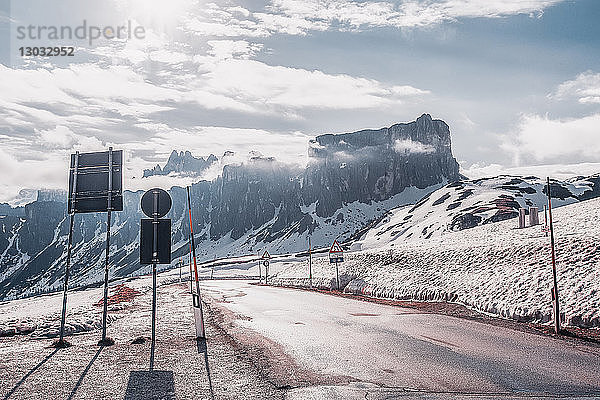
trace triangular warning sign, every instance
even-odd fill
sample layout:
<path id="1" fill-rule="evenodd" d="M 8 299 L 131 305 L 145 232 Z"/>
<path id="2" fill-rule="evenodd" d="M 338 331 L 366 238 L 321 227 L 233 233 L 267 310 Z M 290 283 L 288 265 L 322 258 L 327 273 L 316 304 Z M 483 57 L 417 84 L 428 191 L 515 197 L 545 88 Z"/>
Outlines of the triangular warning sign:
<path id="1" fill-rule="evenodd" d="M 262 259 L 270 259 L 271 257 L 271 256 L 267 250 L 265 250 L 265 252 L 263 254 Z"/>
<path id="2" fill-rule="evenodd" d="M 334 241 L 329 251 L 329 253 L 343 253 L 343 250 L 337 240 L 334 240 Z"/>

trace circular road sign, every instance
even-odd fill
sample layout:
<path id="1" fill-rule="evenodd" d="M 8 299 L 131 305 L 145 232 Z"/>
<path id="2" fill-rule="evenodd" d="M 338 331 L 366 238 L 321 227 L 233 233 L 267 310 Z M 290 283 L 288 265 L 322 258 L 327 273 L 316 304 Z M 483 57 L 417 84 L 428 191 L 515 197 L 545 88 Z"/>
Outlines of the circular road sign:
<path id="1" fill-rule="evenodd" d="M 172 202 L 170 195 L 164 190 L 159 188 L 154 188 L 149 190 L 142 196 L 141 201 L 141 206 L 142 210 L 147 217 L 153 218 L 155 213 L 157 214 L 157 218 L 160 218 L 167 214 L 171 208 Z M 157 210 L 154 210 L 155 202 L 155 196 L 158 196 L 157 206 Z"/>
<path id="2" fill-rule="evenodd" d="M 263 263 L 264 266 L 267 267 L 269 266 L 269 260 L 264 260 Z"/>

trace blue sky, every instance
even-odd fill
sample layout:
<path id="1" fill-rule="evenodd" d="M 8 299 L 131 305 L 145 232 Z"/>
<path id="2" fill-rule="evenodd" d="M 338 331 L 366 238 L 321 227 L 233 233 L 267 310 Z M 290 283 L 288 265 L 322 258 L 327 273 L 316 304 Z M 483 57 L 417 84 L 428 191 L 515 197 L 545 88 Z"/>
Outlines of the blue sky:
<path id="1" fill-rule="evenodd" d="M 592 0 L 452 0 L 360 1 L 340 0 L 162 1 L 154 0 L 66 1 L 0 0 L 0 63 L 0 165 L 6 173 L 0 184 L 0 202 L 11 199 L 23 188 L 64 187 L 69 152 L 99 150 L 109 145 L 126 150 L 126 179 L 130 188 L 186 182 L 151 182 L 140 179 L 142 169 L 166 160 L 171 150 L 189 149 L 196 155 L 221 154 L 226 150 L 235 150 L 241 159 L 252 149 L 291 163 L 305 164 L 307 139 L 321 133 L 338 133 L 411 121 L 425 112 L 448 123 L 451 129 L 454 153 L 466 175 L 474 177 L 502 172 L 570 175 L 600 171 L 600 23 L 600 2 Z M 131 23 L 144 28 L 144 39 L 117 40 L 99 39 L 91 45 L 85 40 L 18 40 L 16 34 L 18 25 L 79 25 L 84 20 L 102 27 Z M 17 51 L 20 46 L 76 46 L 76 57 L 22 58 Z"/>

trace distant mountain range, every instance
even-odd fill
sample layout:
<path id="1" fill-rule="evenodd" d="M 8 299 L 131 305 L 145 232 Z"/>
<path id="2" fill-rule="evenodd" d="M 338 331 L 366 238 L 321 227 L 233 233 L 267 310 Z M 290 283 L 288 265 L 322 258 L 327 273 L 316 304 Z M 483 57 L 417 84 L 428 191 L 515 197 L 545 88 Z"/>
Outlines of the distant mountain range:
<path id="1" fill-rule="evenodd" d="M 273 254 L 306 250 L 308 237 L 316 247 L 328 246 L 334 239 L 344 240 L 361 236 L 369 225 L 389 216 L 389 211 L 403 205 L 415 203 L 424 196 L 445 186 L 444 190 L 458 192 L 451 184 L 460 181 L 465 192 L 470 184 L 459 173 L 458 164 L 452 155 L 450 131 L 447 124 L 425 113 L 415 121 L 376 130 L 365 130 L 337 135 L 329 134 L 319 136 L 307 143 L 309 162 L 307 168 L 299 168 L 256 154 L 243 163 L 228 164 L 231 154 L 227 152 L 221 157 L 196 158 L 189 152 L 173 152 L 164 166 L 145 171 L 144 176 L 179 174 L 200 177 L 207 168 L 223 165 L 221 174 L 211 181 L 201 180 L 191 187 L 194 229 L 198 256 L 201 260 L 256 253 L 267 249 Z M 65 193 L 41 192 L 37 200 L 18 209 L 0 205 L 0 299 L 20 297 L 61 288 L 68 228 Z M 111 276 L 124 276 L 147 273 L 149 268 L 139 264 L 139 229 L 141 192 L 124 191 L 124 211 L 113 213 L 111 232 Z M 77 286 L 102 281 L 107 214 L 76 214 L 74 236 L 72 286 Z M 188 219 L 185 188 L 173 187 L 170 191 L 174 205 L 166 217 L 172 219 L 173 257 L 180 257 L 188 252 Z M 443 200 L 457 203 L 453 197 Z"/>
<path id="2" fill-rule="evenodd" d="M 203 172 L 207 170 L 212 164 L 218 161 L 218 159 L 215 155 L 211 154 L 205 159 L 202 157 L 197 158 L 192 155 L 190 151 L 182 151 L 178 153 L 177 151 L 173 150 L 164 167 L 157 164 L 153 169 L 145 169 L 143 172 L 143 177 L 148 177 L 152 176 L 173 174 L 182 175 L 201 176 Z"/>

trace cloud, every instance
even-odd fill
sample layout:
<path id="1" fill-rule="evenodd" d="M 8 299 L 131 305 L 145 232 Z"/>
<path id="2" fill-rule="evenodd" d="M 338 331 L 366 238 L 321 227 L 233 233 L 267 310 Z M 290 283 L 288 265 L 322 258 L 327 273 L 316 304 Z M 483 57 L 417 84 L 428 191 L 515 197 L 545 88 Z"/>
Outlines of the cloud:
<path id="1" fill-rule="evenodd" d="M 413 141 L 409 139 L 397 139 L 394 144 L 394 149 L 397 153 L 406 154 L 424 154 L 436 152 L 434 146 L 429 145 L 419 142 Z"/>
<path id="2" fill-rule="evenodd" d="M 541 14 L 545 8 L 554 5 L 564 0 L 447 0 L 441 1 L 419 0 L 399 2 L 370 1 L 328 0 L 313 1 L 309 0 L 273 0 L 271 9 L 298 21 L 303 20 L 316 24 L 326 23 L 330 26 L 357 28 L 364 27 L 387 27 L 406 28 L 421 27 L 448 22 L 452 22 L 460 18 L 495 18 L 521 14 Z"/>
<path id="3" fill-rule="evenodd" d="M 580 118 L 562 119 L 551 119 L 547 116 L 531 115 L 526 115 L 521 118 L 516 138 L 503 144 L 503 148 L 513 152 L 517 164 L 524 162 L 531 164 L 532 159 L 536 161 L 548 161 L 565 163 L 590 161 L 594 162 L 600 159 L 600 148 L 598 144 L 600 140 L 600 113 Z"/>
<path id="4" fill-rule="evenodd" d="M 559 85 L 555 93 L 550 98 L 563 99 L 577 98 L 578 102 L 583 104 L 596 103 L 600 103 L 600 73 L 595 73 L 591 71 L 587 71 L 578 75 L 574 80 L 567 81 Z"/>
<path id="5" fill-rule="evenodd" d="M 498 164 L 473 164 L 468 167 L 461 167 L 460 173 L 471 179 L 477 179 L 502 175 L 535 176 L 542 178 L 549 176 L 556 179 L 566 179 L 578 176 L 588 176 L 596 174 L 600 171 L 600 162 L 596 163 L 557 164 L 548 164 L 532 165 L 517 167 L 508 167 Z"/>
<path id="6" fill-rule="evenodd" d="M 373 108 L 401 104 L 403 100 L 428 94 L 428 91 L 408 86 L 387 86 L 376 80 L 342 74 L 327 74 L 321 71 L 270 65 L 252 60 L 226 60 L 215 65 L 214 69 L 205 75 L 208 77 L 207 83 L 209 90 L 224 96 L 235 96 L 244 103 L 267 108 L 277 106 L 295 109 L 311 108 L 332 109 L 356 109 Z"/>
<path id="7" fill-rule="evenodd" d="M 248 59 L 254 56 L 262 49 L 263 45 L 258 43 L 253 43 L 243 40 L 213 40 L 206 42 L 210 47 L 208 54 L 219 60 L 223 60 L 235 58 L 236 59 Z"/>

